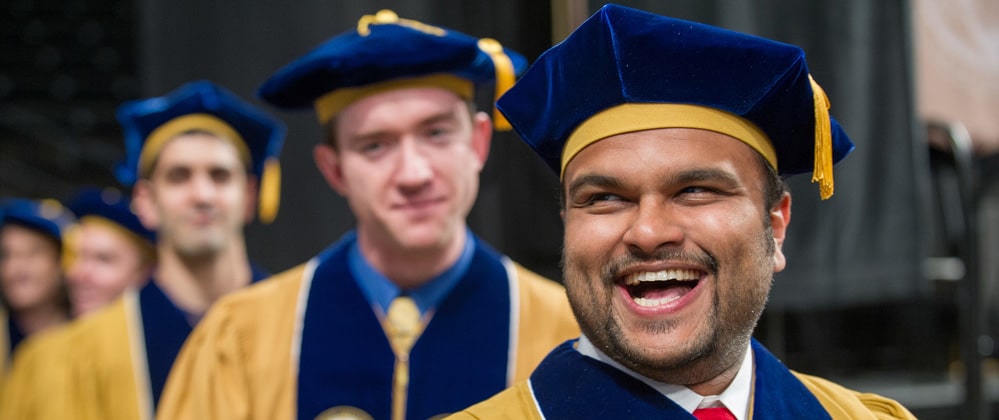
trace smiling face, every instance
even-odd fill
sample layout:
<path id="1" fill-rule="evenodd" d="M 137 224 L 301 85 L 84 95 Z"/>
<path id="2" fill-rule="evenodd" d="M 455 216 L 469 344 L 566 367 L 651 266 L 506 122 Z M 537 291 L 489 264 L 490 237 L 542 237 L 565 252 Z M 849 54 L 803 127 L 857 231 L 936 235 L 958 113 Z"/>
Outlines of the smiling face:
<path id="1" fill-rule="evenodd" d="M 157 231 L 157 244 L 185 257 L 202 258 L 220 253 L 232 244 L 243 240 L 243 226 L 251 219 L 255 196 L 254 184 L 249 180 L 245 163 L 240 158 L 237 149 L 231 142 L 204 132 L 194 132 L 180 135 L 170 140 L 159 153 L 149 177 L 138 182 L 134 191 L 136 212 L 146 227 Z"/>
<path id="2" fill-rule="evenodd" d="M 689 386 L 696 391 L 726 386 L 738 369 L 751 334 L 767 300 L 774 272 L 783 270 L 785 262 L 780 248 L 790 216 L 790 197 L 785 194 L 771 210 L 763 202 L 767 173 L 758 154 L 747 145 L 728 136 L 704 130 L 671 128 L 619 134 L 589 145 L 570 161 L 564 174 L 564 267 L 567 292 L 584 334 L 601 350 L 630 369 L 659 381 Z"/>
<path id="3" fill-rule="evenodd" d="M 148 279 L 152 271 L 152 261 L 144 252 L 138 238 L 132 238 L 121 228 L 112 227 L 110 221 L 100 221 L 83 219 L 66 245 L 72 249 L 73 260 L 67 272 L 67 283 L 73 316 L 80 316 L 94 311 L 113 301 L 127 288 L 139 286 Z"/>
<path id="4" fill-rule="evenodd" d="M 357 220 L 359 240 L 366 252 L 402 255 L 454 251 L 464 234 L 465 221 L 478 193 L 479 176 L 488 153 L 491 129 L 488 117 L 481 112 L 471 116 L 468 104 L 454 93 L 443 89 L 419 87 L 393 90 L 368 96 L 348 106 L 336 118 L 333 135 L 336 147 L 324 144 L 315 147 L 316 164 L 331 186 L 346 198 Z"/>
<path id="5" fill-rule="evenodd" d="M 13 313 L 47 306 L 58 305 L 62 298 L 62 275 L 60 265 L 60 250 L 58 242 L 53 238 L 36 230 L 16 224 L 10 223 L 0 227 L 0 295 Z"/>

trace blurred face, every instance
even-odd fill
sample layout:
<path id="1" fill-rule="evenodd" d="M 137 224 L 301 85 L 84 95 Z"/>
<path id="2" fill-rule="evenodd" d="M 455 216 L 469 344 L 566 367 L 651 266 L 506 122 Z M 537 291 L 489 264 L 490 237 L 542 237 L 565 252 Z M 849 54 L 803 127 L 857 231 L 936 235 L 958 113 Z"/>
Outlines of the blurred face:
<path id="1" fill-rule="evenodd" d="M 83 222 L 76 228 L 71 241 L 66 242 L 72 249 L 74 257 L 67 274 L 67 282 L 70 300 L 74 317 L 87 314 L 113 301 L 127 288 L 142 285 L 151 275 L 151 263 L 144 257 L 143 252 L 137 243 L 124 232 L 103 223 Z"/>
<path id="2" fill-rule="evenodd" d="M 136 184 L 134 203 L 139 217 L 147 227 L 157 231 L 159 244 L 184 257 L 195 258 L 207 257 L 219 253 L 235 241 L 243 241 L 243 226 L 250 220 L 253 209 L 253 187 L 235 146 L 225 140 L 207 133 L 193 133 L 181 135 L 169 141 L 163 148 L 149 177 Z"/>
<path id="3" fill-rule="evenodd" d="M 60 269 L 60 251 L 57 243 L 50 237 L 32 229 L 13 224 L 8 224 L 0 228 L 0 292 L 13 313 L 55 304 L 60 300 L 62 276 Z"/>
<path id="4" fill-rule="evenodd" d="M 613 136 L 586 147 L 567 166 L 564 178 L 565 208 L 564 272 L 568 296 L 584 333 L 599 348 L 630 369 L 657 380 L 697 388 L 721 377 L 734 378 L 756 323 L 764 307 L 774 274 L 786 265 L 780 248 L 790 214 L 790 198 L 786 194 L 774 209 L 765 209 L 763 189 L 767 175 L 755 151 L 736 139 L 710 131 L 674 128 L 643 131 Z"/>
<path id="5" fill-rule="evenodd" d="M 334 135 L 338 146 L 320 145 L 315 148 L 316 163 L 330 185 L 347 199 L 358 222 L 358 232 L 362 242 L 381 248 L 407 252 L 444 249 L 464 234 L 465 219 L 476 198 L 480 173 L 488 153 L 491 125 L 486 114 L 471 115 L 467 104 L 451 91 L 435 88 L 413 88 L 390 91 L 370 96 L 352 104 L 337 116 Z"/>

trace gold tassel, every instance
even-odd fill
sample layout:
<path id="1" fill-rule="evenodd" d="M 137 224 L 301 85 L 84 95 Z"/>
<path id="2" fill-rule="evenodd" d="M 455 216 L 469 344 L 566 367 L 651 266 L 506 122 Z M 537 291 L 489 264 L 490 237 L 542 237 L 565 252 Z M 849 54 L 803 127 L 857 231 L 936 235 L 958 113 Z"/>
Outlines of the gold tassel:
<path id="1" fill-rule="evenodd" d="M 493 38 L 484 38 L 479 40 L 478 45 L 479 49 L 487 54 L 493 62 L 496 74 L 494 103 L 504 93 L 513 86 L 516 77 L 513 62 L 505 53 L 501 44 Z M 493 108 L 493 119 L 496 130 L 501 131 L 508 131 L 513 128 L 508 121 L 494 105 Z"/>
<path id="2" fill-rule="evenodd" d="M 383 327 L 396 357 L 393 382 L 392 413 L 392 420 L 405 420 L 409 379 L 409 353 L 422 331 L 423 327 L 419 309 L 411 297 L 401 296 L 394 299 L 387 310 L 385 323 Z"/>
<path id="3" fill-rule="evenodd" d="M 259 184 L 259 198 L 258 196 L 259 207 L 258 212 L 260 221 L 266 224 L 270 224 L 276 217 L 278 212 L 280 200 L 281 174 L 279 160 L 275 157 L 270 157 L 265 161 L 263 170 Z"/>
<path id="4" fill-rule="evenodd" d="M 820 196 L 824 200 L 830 198 L 834 192 L 832 149 L 832 138 L 831 122 L 829 114 L 830 103 L 824 91 L 810 74 L 809 79 L 813 92 L 815 124 L 814 164 L 812 182 L 819 182 Z"/>

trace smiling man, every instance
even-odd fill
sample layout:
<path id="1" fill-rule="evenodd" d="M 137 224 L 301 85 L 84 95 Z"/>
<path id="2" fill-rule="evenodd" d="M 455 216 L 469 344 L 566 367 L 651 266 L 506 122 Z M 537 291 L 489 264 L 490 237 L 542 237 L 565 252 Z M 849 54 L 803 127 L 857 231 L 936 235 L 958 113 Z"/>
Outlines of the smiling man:
<path id="1" fill-rule="evenodd" d="M 791 196 L 781 177 L 811 171 L 825 199 L 833 193 L 832 167 L 854 147 L 829 112 L 825 94 L 809 75 L 802 49 L 773 41 L 608 4 L 547 53 L 496 104 L 520 134 L 561 178 L 565 230 L 563 264 L 567 293 L 584 335 L 553 350 L 528 380 L 461 413 L 457 418 L 584 418 L 745 419 L 758 418 L 857 419 L 914 418 L 902 406 L 883 397 L 851 391 L 828 381 L 788 370 L 751 336 L 767 300 L 774 274 L 787 265 L 782 249 L 790 220 Z"/>
<path id="2" fill-rule="evenodd" d="M 144 227 L 131 209 L 131 201 L 116 188 L 87 187 L 80 190 L 68 205 L 79 220 L 67 236 L 67 287 L 73 315 L 79 317 L 94 312 L 117 299 L 126 289 L 142 287 L 150 277 L 156 260 L 155 243 L 155 233 Z"/>
<path id="3" fill-rule="evenodd" d="M 357 222 L 356 227 L 307 263 L 279 275 L 272 280 L 221 301 L 192 335 L 177 362 L 164 395 L 162 419 L 305 419 L 324 418 L 427 419 L 461 409 L 527 377 L 540 360 L 561 341 L 579 334 L 562 287 L 509 260 L 471 232 L 465 221 L 478 193 L 479 177 L 489 151 L 493 127 L 490 117 L 473 106 L 475 88 L 507 89 L 527 60 L 495 42 L 400 17 L 385 10 L 360 18 L 357 28 L 328 40 L 276 73 L 258 91 L 266 101 L 285 109 L 315 109 L 326 140 L 314 147 L 314 161 L 329 185 L 347 201 Z"/>
<path id="4" fill-rule="evenodd" d="M 276 161 L 284 139 L 284 125 L 214 82 L 204 80 L 186 83 L 167 95 L 125 102 L 117 112 L 125 134 L 126 157 L 117 174 L 122 182 L 133 187 L 133 203 L 142 225 L 156 232 L 156 265 L 144 285 L 127 291 L 107 306 L 25 346 L 13 367 L 9 384 L 0 395 L 0 418 L 35 419 L 153 419 L 169 370 L 186 338 L 210 306 L 222 296 L 266 277 L 266 273 L 249 262 L 243 228 L 257 215 L 266 222 L 275 215 L 277 202 Z"/>

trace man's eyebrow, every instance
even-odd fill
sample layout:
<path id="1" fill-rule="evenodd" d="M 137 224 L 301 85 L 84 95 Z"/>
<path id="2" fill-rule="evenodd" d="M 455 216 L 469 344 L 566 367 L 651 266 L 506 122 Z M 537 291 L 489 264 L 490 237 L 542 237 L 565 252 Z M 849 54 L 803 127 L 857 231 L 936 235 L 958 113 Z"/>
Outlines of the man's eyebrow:
<path id="1" fill-rule="evenodd" d="M 356 142 L 382 138 L 392 134 L 392 130 L 382 130 L 378 129 L 372 131 L 350 134 L 348 133 L 345 137 L 347 144 L 357 143 Z M 441 112 L 430 115 L 420 121 L 415 125 L 422 127 L 444 122 L 456 121 L 459 118 L 452 113 L 447 111 L 441 111 Z"/>
<path id="2" fill-rule="evenodd" d="M 604 175 L 588 174 L 576 178 L 570 183 L 567 189 L 567 196 L 571 196 L 578 192 L 579 189 L 589 186 L 593 186 L 609 188 L 619 187 L 621 184 L 619 180 L 613 177 Z"/>
<path id="3" fill-rule="evenodd" d="M 735 175 L 727 171 L 711 168 L 700 168 L 698 169 L 693 169 L 680 172 L 670 178 L 668 181 L 674 183 L 685 183 L 711 181 L 720 181 L 733 186 L 739 185 L 740 181 Z"/>

